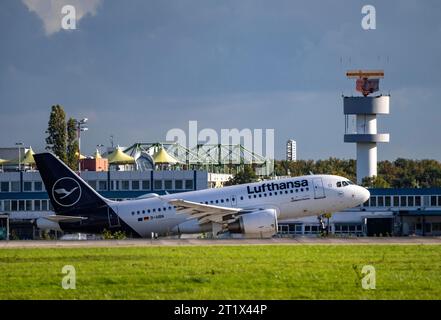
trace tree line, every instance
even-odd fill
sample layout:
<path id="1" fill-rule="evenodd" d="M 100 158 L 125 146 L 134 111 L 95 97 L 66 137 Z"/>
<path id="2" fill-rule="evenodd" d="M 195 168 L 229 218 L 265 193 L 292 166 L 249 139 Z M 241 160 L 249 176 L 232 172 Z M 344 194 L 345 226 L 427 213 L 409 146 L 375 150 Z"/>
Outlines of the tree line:
<path id="1" fill-rule="evenodd" d="M 420 188 L 441 187 L 441 162 L 434 160 L 415 160 L 399 158 L 394 161 L 382 161 L 378 162 L 378 176 L 371 178 L 364 178 L 362 184 L 367 187 L 386 188 Z M 275 174 L 278 176 L 297 176 L 311 173 L 316 174 L 333 174 L 345 177 L 355 182 L 356 178 L 356 161 L 352 159 L 347 160 L 335 158 L 331 158 L 324 160 L 319 160 L 275 161 Z"/>
<path id="2" fill-rule="evenodd" d="M 48 128 L 46 132 L 48 135 L 46 139 L 46 150 L 53 152 L 56 155 L 73 170 L 77 170 L 80 156 L 79 151 L 79 146 L 77 136 L 77 121 L 73 118 L 66 119 L 66 114 L 62 106 L 58 105 L 52 106 L 48 124 Z"/>

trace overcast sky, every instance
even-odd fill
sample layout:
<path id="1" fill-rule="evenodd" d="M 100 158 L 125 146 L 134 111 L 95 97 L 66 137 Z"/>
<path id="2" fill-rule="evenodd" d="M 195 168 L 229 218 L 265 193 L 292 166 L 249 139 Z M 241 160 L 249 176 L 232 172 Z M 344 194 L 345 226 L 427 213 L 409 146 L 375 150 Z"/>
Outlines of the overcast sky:
<path id="1" fill-rule="evenodd" d="M 91 154 L 97 144 L 109 145 L 109 136 L 113 135 L 116 144 L 127 146 L 140 141 L 148 142 L 163 141 L 169 128 L 181 128 L 187 131 L 189 120 L 198 120 L 200 129 L 243 128 L 275 129 L 276 157 L 283 158 L 285 141 L 289 138 L 297 139 L 299 159 L 318 159 L 330 157 L 355 158 L 355 144 L 343 144 L 344 120 L 341 94 L 353 94 L 354 82 L 345 78 L 345 70 L 357 68 L 384 68 L 386 77 L 380 84 L 384 93 L 391 93 L 391 114 L 378 118 L 378 130 L 391 134 L 391 143 L 379 146 L 379 159 L 414 158 L 433 158 L 441 160 L 441 2 L 413 0 L 379 1 L 334 1 L 184 0 L 179 1 L 53 0 L 1 0 L 0 8 L 0 146 L 12 146 L 19 140 L 41 152 L 44 148 L 44 138 L 51 104 L 62 104 L 70 117 L 89 117 L 89 131 L 82 136 L 82 153 Z M 62 4 L 73 4 L 77 12 L 77 30 L 60 29 Z M 377 29 L 366 31 L 361 28 L 361 7 L 366 4 L 375 5 L 377 13 Z"/>

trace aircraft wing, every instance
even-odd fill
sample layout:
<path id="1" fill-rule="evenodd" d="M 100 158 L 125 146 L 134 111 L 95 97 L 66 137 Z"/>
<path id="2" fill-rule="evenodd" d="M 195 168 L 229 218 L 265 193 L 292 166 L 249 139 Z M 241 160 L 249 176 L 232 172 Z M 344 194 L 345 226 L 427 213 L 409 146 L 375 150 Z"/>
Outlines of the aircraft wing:
<path id="1" fill-rule="evenodd" d="M 43 217 L 44 218 L 51 221 L 56 222 L 76 222 L 87 219 L 86 217 L 76 216 L 55 215 L 54 215 L 51 215 Z"/>
<path id="2" fill-rule="evenodd" d="M 176 212 L 190 215 L 193 218 L 198 218 L 200 225 L 209 222 L 213 222 L 220 223 L 227 220 L 231 219 L 235 215 L 243 209 L 239 208 L 233 208 L 218 206 L 203 204 L 180 199 L 163 199 L 172 205 L 176 206 Z"/>

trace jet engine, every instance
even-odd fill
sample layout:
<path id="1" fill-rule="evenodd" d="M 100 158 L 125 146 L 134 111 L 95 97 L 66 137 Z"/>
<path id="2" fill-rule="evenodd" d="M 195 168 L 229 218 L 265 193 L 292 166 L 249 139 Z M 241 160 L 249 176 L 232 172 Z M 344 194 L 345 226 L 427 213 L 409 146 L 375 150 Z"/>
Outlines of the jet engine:
<path id="1" fill-rule="evenodd" d="M 34 221 L 36 227 L 43 230 L 51 230 L 62 231 L 58 222 L 55 222 L 50 220 L 43 217 L 42 217 L 35 220 Z"/>
<path id="2" fill-rule="evenodd" d="M 277 233 L 277 215 L 276 210 L 272 209 L 266 209 L 259 211 L 243 214 L 238 217 L 235 221 L 229 224 L 227 228 L 230 233 L 237 234 L 239 233 L 245 235 L 246 237 L 267 238 L 272 236 Z"/>
<path id="3" fill-rule="evenodd" d="M 191 234 L 196 233 L 207 232 L 211 231 L 211 226 L 208 224 L 204 225 L 200 225 L 197 219 L 192 219 L 184 222 L 176 226 L 170 230 L 174 233 L 181 234 Z"/>

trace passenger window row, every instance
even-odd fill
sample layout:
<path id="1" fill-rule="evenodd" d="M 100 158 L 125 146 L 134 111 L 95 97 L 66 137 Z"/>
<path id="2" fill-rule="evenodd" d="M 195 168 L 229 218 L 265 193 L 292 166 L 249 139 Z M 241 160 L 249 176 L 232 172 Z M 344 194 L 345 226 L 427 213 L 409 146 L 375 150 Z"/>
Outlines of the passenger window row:
<path id="1" fill-rule="evenodd" d="M 166 212 L 164 211 L 169 210 L 176 209 L 176 206 L 167 206 L 169 207 L 155 208 L 153 209 L 139 210 L 135 212 L 135 211 L 132 211 L 132 215 L 135 215 L 135 213 L 138 215 L 142 214 L 151 213 L 162 212 L 160 211 Z"/>
<path id="2" fill-rule="evenodd" d="M 268 197 L 286 194 L 292 193 L 291 194 L 300 192 L 309 191 L 309 187 L 305 187 L 307 188 L 294 189 L 282 191 L 277 191 L 266 193 L 256 195 L 256 194 L 247 196 L 249 199 L 253 198 L 257 198 L 257 197 L 261 198 L 262 196 L 264 197 Z"/>
<path id="3" fill-rule="evenodd" d="M 204 204 L 208 205 L 211 204 L 228 203 L 230 202 L 230 200 L 229 198 L 225 198 L 225 199 L 212 200 L 203 202 L 200 202 L 200 204 Z M 233 204 L 236 200 L 236 198 L 234 197 L 233 198 L 232 196 L 231 201 Z M 240 200 L 242 200 L 245 198 L 242 196 L 241 195 Z"/>

